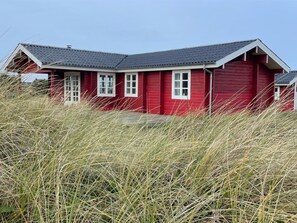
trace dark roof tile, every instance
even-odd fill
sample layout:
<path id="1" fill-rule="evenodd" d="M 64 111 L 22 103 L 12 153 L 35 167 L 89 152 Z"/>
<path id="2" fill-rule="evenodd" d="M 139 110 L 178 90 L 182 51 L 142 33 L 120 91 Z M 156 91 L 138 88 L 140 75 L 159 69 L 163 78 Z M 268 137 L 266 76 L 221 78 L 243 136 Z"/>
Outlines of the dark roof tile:
<path id="1" fill-rule="evenodd" d="M 126 56 L 126 55 L 110 53 L 90 51 L 65 48 L 54 47 L 50 46 L 45 46 L 29 44 L 21 44 L 40 61 L 41 61 L 43 65 L 48 65 L 50 64 L 63 66 L 78 67 L 104 69 L 114 69 Z"/>
<path id="2" fill-rule="evenodd" d="M 288 73 L 281 73 L 275 74 L 275 84 L 278 85 L 289 85 L 292 80 L 297 77 L 297 71 L 292 71 Z"/>
<path id="3" fill-rule="evenodd" d="M 55 47 L 30 44 L 20 44 L 23 46 L 40 61 L 41 61 L 43 65 L 54 65 L 75 67 L 84 68 L 107 69 L 126 69 L 149 68 L 180 66 L 191 65 L 211 64 L 227 56 L 253 42 L 257 40 L 249 40 L 247 41 L 243 41 L 228 43 L 204 46 L 180 49 L 148 53 L 128 55 L 100 52 Z"/>

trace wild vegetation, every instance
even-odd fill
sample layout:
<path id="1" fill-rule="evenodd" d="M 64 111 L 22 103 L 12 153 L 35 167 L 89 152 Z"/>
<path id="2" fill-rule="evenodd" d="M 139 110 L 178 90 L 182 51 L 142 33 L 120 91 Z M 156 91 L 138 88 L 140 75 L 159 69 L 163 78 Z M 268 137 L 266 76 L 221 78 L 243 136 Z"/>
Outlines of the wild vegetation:
<path id="1" fill-rule="evenodd" d="M 185 117 L 176 117 L 172 121 L 161 126 L 150 127 L 142 126 L 126 126 L 121 123 L 120 112 L 102 112 L 94 109 L 86 103 L 75 106 L 61 106 L 55 104 L 45 97 L 32 97 L 25 93 L 11 96 L 7 94 L 8 85 L 1 85 L 0 95 L 0 222 L 9 222 L 169 222 L 297 222 L 297 177 L 296 114 L 279 112 L 276 105 L 256 115 L 245 112 L 233 114 L 222 114 L 211 117 L 193 114 Z"/>

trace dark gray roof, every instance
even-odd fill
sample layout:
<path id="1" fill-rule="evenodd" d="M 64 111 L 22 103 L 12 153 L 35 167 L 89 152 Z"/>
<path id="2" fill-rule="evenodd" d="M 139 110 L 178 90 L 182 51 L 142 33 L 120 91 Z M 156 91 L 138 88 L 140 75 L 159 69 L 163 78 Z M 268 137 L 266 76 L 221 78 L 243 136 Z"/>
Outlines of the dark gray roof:
<path id="1" fill-rule="evenodd" d="M 292 71 L 288 73 L 281 73 L 275 74 L 275 84 L 278 85 L 289 85 L 292 80 L 296 77 L 297 77 L 297 71 Z"/>
<path id="2" fill-rule="evenodd" d="M 219 60 L 257 40 L 247 40 L 249 41 L 244 41 L 212 45 L 196 47 L 180 49 L 164 51 L 148 53 L 132 55 L 130 55 L 123 60 L 117 67 L 118 69 L 149 68 L 166 66 L 167 67 L 173 66 L 196 65 L 209 64 L 214 63 Z"/>
<path id="3" fill-rule="evenodd" d="M 110 53 L 81 50 L 48 46 L 35 45 L 31 44 L 20 44 L 23 46 L 40 61 L 43 65 L 47 65 L 51 64 L 55 65 L 75 67 L 89 68 L 106 69 L 114 69 L 126 56 L 126 55 Z"/>
<path id="4" fill-rule="evenodd" d="M 44 65 L 54 64 L 52 65 L 66 66 L 83 68 L 110 69 L 127 69 L 146 68 L 180 66 L 194 65 L 211 64 L 227 56 L 253 42 L 257 40 L 249 40 L 247 41 L 243 41 L 228 43 L 204 46 L 172 50 L 148 53 L 129 55 L 90 51 L 55 47 L 30 44 L 20 44 L 23 46 L 40 61 Z"/>

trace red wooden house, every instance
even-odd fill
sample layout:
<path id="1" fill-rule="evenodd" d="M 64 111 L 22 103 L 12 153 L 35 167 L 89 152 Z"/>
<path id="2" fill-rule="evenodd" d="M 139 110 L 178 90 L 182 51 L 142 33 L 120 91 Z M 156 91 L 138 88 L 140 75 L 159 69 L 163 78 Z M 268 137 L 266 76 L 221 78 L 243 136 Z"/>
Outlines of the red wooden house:
<path id="1" fill-rule="evenodd" d="M 282 105 L 283 109 L 289 111 L 297 110 L 297 90 L 296 86 L 297 78 L 297 71 L 292 71 L 288 73 L 283 74 L 285 73 L 276 74 L 275 77 L 275 100 L 278 101 L 280 100 Z"/>
<path id="2" fill-rule="evenodd" d="M 29 44 L 19 44 L 3 66 L 4 70 L 23 74 L 28 73 L 49 73 L 50 89 L 50 95 L 60 100 L 66 104 L 77 103 L 83 98 L 91 99 L 106 109 L 127 109 L 156 114 L 184 114 L 190 112 L 211 112 L 220 109 L 239 110 L 250 106 L 254 109 L 266 107 L 273 101 L 274 93 L 274 77 L 275 73 L 289 72 L 290 68 L 259 39 L 251 40 L 189 48 L 131 55 L 127 55 L 80 50 L 69 48 L 62 48 Z"/>

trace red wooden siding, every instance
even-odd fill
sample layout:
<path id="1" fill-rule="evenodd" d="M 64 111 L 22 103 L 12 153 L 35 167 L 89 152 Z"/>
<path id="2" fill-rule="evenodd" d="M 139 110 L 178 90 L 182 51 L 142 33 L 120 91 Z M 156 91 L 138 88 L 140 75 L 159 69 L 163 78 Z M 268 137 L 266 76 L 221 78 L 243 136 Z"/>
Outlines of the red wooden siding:
<path id="1" fill-rule="evenodd" d="M 208 84 L 205 77 L 209 74 L 205 74 L 203 70 L 191 70 L 191 91 L 190 100 L 184 100 L 172 99 L 172 71 L 167 71 L 163 73 L 164 85 L 164 114 L 170 115 L 175 114 L 180 115 L 185 114 L 189 112 L 195 112 L 204 110 L 205 106 L 205 95 L 206 87 Z"/>
<path id="2" fill-rule="evenodd" d="M 274 96 L 274 75 L 265 65 L 261 64 L 259 64 L 258 72 L 257 90 L 258 88 L 257 95 L 257 99 L 258 99 L 256 103 L 257 103 L 258 107 L 262 109 L 267 107 L 273 102 Z"/>
<path id="3" fill-rule="evenodd" d="M 252 100 L 254 96 L 254 78 L 253 76 L 254 66 L 252 58 L 248 58 L 247 61 L 240 60 L 231 62 L 226 64 L 224 69 L 215 69 L 213 77 L 213 111 L 223 110 L 222 111 L 233 109 L 231 110 L 240 110 L 246 108 Z"/>
<path id="4" fill-rule="evenodd" d="M 284 87 L 286 86 L 281 86 L 280 89 L 280 97 L 281 109 L 285 111 L 293 111 L 294 109 L 294 87 L 292 86 Z"/>
<path id="5" fill-rule="evenodd" d="M 52 72 L 48 74 L 49 83 L 50 85 L 50 91 L 49 93 L 52 98 L 54 98 L 55 101 L 62 103 L 64 102 L 64 75 L 63 71 L 55 71 L 57 72 Z"/>
<path id="6" fill-rule="evenodd" d="M 162 72 L 148 72 L 143 75 L 145 75 L 146 83 L 146 87 L 145 96 L 146 94 L 145 104 L 146 112 L 153 114 L 161 114 L 163 109 L 163 100 L 160 98 L 164 95 L 162 93 L 163 91 L 161 81 Z"/>
<path id="7" fill-rule="evenodd" d="M 209 74 L 200 69 L 191 70 L 191 86 L 190 99 L 186 100 L 172 99 L 172 71 L 138 72 L 138 97 L 125 97 L 125 73 L 116 73 L 116 97 L 97 97 L 97 72 L 91 72 L 81 71 L 81 98 L 90 100 L 95 104 L 103 109 L 121 109 L 152 113 L 153 114 L 163 114 L 170 115 L 174 114 L 181 115 L 191 112 L 204 112 L 208 109 L 209 101 Z M 265 61 L 259 57 L 254 56 L 248 53 L 245 62 L 242 56 L 226 64 L 224 68 L 213 69 L 213 96 L 212 100 L 213 106 L 213 111 L 230 110 L 236 111 L 241 110 L 253 104 L 253 109 L 264 108 L 268 106 L 272 102 L 274 93 L 273 87 L 274 75 L 274 71 L 269 70 L 265 65 Z M 63 98 L 64 85 L 63 81 L 64 71 L 55 71 L 55 80 L 53 86 L 54 96 L 58 95 Z"/>
<path id="8" fill-rule="evenodd" d="M 274 91 L 274 71 L 269 70 L 263 63 L 263 56 L 257 58 L 250 54 L 248 54 L 245 62 L 242 56 L 226 64 L 224 69 L 215 69 L 214 73 L 213 104 L 213 111 L 237 111 L 245 109 L 249 107 L 254 110 L 263 109 L 270 105 L 273 101 Z"/>
<path id="9" fill-rule="evenodd" d="M 115 107 L 121 109 L 138 111 L 142 112 L 144 108 L 143 92 L 143 88 L 144 84 L 143 83 L 144 79 L 143 78 L 144 74 L 142 73 L 138 73 L 138 97 L 125 97 L 124 93 L 125 83 L 125 74 L 123 73 L 117 73 L 116 76 L 116 102 Z"/>

